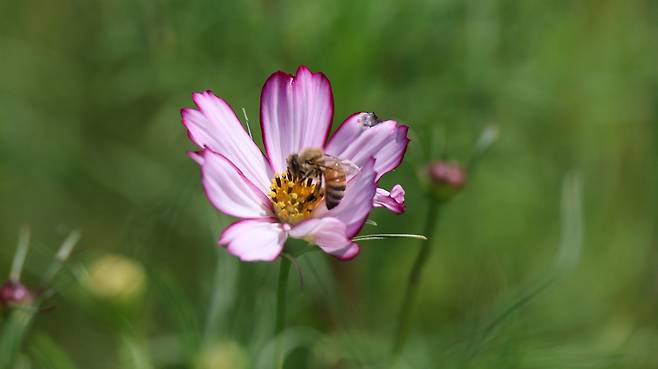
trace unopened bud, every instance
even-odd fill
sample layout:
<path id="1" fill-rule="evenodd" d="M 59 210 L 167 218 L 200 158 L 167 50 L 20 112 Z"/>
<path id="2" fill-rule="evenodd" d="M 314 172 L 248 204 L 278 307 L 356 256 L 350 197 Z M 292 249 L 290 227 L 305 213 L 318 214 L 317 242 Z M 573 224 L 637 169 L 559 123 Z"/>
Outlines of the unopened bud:
<path id="1" fill-rule="evenodd" d="M 460 164 L 455 162 L 436 161 L 427 166 L 426 171 L 426 177 L 431 188 L 441 201 L 444 201 L 449 199 L 459 192 L 465 185 L 467 181 L 467 172 Z"/>
<path id="2" fill-rule="evenodd" d="M 5 307 L 12 305 L 28 305 L 32 303 L 33 300 L 31 291 L 21 283 L 19 281 L 9 280 L 0 288 L 0 304 Z"/>

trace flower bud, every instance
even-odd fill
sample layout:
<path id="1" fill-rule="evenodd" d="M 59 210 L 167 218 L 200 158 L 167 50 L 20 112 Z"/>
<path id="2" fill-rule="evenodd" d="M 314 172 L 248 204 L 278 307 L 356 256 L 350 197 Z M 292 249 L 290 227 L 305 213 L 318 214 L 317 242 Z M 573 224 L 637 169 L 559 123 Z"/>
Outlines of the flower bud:
<path id="1" fill-rule="evenodd" d="M 467 181 L 467 173 L 463 167 L 457 162 L 435 161 L 426 167 L 426 179 L 429 184 L 431 189 L 440 201 L 447 201 L 459 192 L 465 185 Z"/>
<path id="2" fill-rule="evenodd" d="M 142 265 L 136 261 L 120 255 L 105 255 L 92 263 L 89 269 L 88 281 L 87 286 L 91 293 L 100 298 L 122 302 L 131 301 L 141 296 L 145 288 L 146 282 L 146 276 Z"/>
<path id="3" fill-rule="evenodd" d="M 0 288 L 0 305 L 5 307 L 12 304 L 17 305 L 28 305 L 32 303 L 33 300 L 31 291 L 21 283 L 19 281 L 9 280 Z"/>
<path id="4" fill-rule="evenodd" d="M 240 345 L 234 342 L 226 341 L 219 341 L 205 347 L 197 357 L 195 369 L 248 369 L 249 363 L 247 354 Z"/>

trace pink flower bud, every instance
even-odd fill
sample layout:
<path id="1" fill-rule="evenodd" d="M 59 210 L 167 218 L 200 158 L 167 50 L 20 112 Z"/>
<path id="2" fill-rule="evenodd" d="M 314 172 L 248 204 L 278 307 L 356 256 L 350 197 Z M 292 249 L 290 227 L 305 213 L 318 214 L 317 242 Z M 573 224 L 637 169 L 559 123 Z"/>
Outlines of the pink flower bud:
<path id="1" fill-rule="evenodd" d="M 17 281 L 9 280 L 0 288 L 0 304 L 3 306 L 7 306 L 11 304 L 24 305 L 29 305 L 32 301 L 32 295 L 29 289 L 21 283 Z"/>
<path id="2" fill-rule="evenodd" d="M 428 167 L 428 173 L 432 181 L 436 184 L 444 184 L 456 189 L 464 186 L 467 179 L 467 175 L 463 167 L 459 163 L 449 162 L 437 161 L 432 163 Z"/>
<path id="3" fill-rule="evenodd" d="M 467 181 L 467 173 L 463 166 L 456 162 L 436 161 L 429 164 L 426 168 L 426 178 L 431 188 L 441 201 L 445 201 L 451 198 L 463 188 Z"/>

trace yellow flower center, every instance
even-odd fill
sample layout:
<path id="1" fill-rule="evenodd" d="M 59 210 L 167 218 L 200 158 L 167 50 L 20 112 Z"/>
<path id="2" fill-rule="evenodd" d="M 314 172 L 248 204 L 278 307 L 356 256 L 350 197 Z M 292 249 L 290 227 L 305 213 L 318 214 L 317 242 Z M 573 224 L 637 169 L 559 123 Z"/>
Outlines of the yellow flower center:
<path id="1" fill-rule="evenodd" d="M 310 217 L 313 211 L 323 199 L 324 193 L 319 183 L 318 183 L 311 178 L 303 179 L 292 176 L 289 171 L 284 174 L 276 174 L 272 180 L 270 196 L 273 204 L 273 209 L 276 216 L 283 222 L 289 224 L 295 224 Z"/>

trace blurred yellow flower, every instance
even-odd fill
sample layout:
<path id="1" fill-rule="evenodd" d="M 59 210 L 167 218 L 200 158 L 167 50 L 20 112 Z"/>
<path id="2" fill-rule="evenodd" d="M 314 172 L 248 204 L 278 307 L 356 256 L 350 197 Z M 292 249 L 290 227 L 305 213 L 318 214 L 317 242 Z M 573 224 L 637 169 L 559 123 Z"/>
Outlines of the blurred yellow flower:
<path id="1" fill-rule="evenodd" d="M 201 352 L 197 358 L 195 369 L 244 369 L 248 368 L 248 358 L 247 354 L 239 344 L 231 341 L 219 341 L 205 347 Z"/>
<path id="2" fill-rule="evenodd" d="M 91 293 L 101 298 L 128 301 L 140 297 L 146 287 L 146 275 L 143 266 L 138 262 L 134 260 L 120 255 L 113 254 L 109 254 L 99 258 L 92 263 L 89 269 L 88 280 L 87 286 Z"/>

